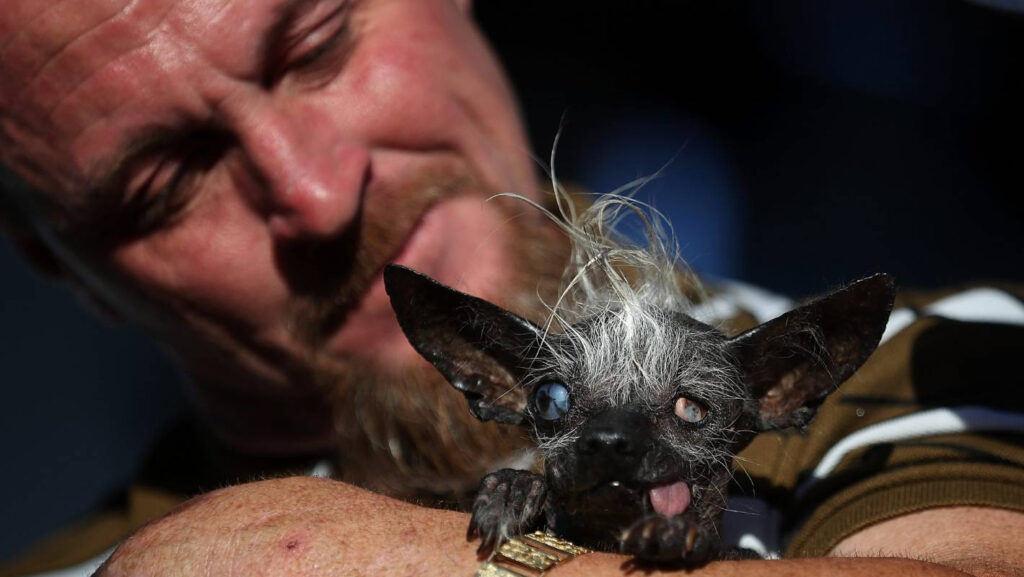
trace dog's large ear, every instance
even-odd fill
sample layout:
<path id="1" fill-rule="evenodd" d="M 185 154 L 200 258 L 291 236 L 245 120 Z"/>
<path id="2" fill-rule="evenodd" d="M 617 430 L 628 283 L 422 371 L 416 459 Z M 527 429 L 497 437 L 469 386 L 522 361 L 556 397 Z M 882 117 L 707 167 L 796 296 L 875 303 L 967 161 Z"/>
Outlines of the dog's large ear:
<path id="1" fill-rule="evenodd" d="M 410 269 L 390 264 L 384 271 L 385 286 L 400 325 L 412 346 L 441 372 L 453 386 L 466 396 L 471 413 L 479 419 L 519 425 L 523 422 L 527 393 L 516 384 L 524 377 L 531 359 L 535 358 L 542 330 L 527 320 L 489 302 L 454 290 Z"/>
<path id="2" fill-rule="evenodd" d="M 807 425 L 824 398 L 857 370 L 877 346 L 885 328 L 894 298 L 894 282 L 890 275 L 878 274 L 853 283 L 828 295 L 821 297 L 731 339 L 730 344 L 744 379 L 758 403 L 758 415 L 754 418 L 757 428 L 764 430 Z"/>

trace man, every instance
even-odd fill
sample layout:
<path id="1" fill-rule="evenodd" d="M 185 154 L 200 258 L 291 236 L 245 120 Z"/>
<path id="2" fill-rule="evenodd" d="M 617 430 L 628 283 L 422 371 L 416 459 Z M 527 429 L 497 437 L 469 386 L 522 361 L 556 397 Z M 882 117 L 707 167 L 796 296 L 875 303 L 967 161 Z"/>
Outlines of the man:
<path id="1" fill-rule="evenodd" d="M 420 270 L 448 284 L 530 315 L 539 292 L 549 295 L 563 258 L 561 243 L 537 213 L 507 202 L 482 202 L 496 192 L 515 191 L 540 200 L 520 120 L 505 78 L 468 16 L 468 0 L 257 0 L 249 2 L 87 0 L 56 5 L 18 0 L 0 14 L 0 97 L 0 160 L 31 185 L 13 193 L 23 227 L 14 233 L 26 254 L 64 275 L 104 309 L 146 327 L 184 366 L 216 441 L 236 454 L 279 456 L 336 454 L 338 477 L 402 497 L 464 491 L 483 471 L 515 459 L 515 434 L 472 423 L 459 399 L 418 359 L 396 326 L 381 285 L 380 268 L 392 260 Z M 338 483 L 298 478 L 235 486 L 200 497 L 135 534 L 105 564 L 103 574 L 214 573 L 469 574 L 477 561 L 463 538 L 465 515 L 416 507 Z M 1012 540 L 998 525 L 1021 524 L 1019 512 L 962 508 L 932 509 L 877 524 L 844 540 L 833 552 L 878 551 L 880 541 L 917 557 L 968 551 L 980 559 L 968 569 L 1003 570 Z M 742 566 L 752 572 L 954 572 L 948 567 L 919 560 L 813 560 Z M 616 574 L 623 558 L 593 553 L 556 570 Z M 962 527 L 971 528 L 937 536 L 930 531 L 937 522 Z"/>
<path id="2" fill-rule="evenodd" d="M 4 77 L 27 80 L 5 83 L 5 163 L 22 170 L 35 188 L 56 192 L 29 200 L 30 210 L 46 213 L 49 249 L 23 234 L 31 254 L 60 251 L 69 274 L 103 309 L 138 320 L 172 350 L 188 369 L 220 440 L 240 450 L 265 454 L 324 451 L 335 443 L 334 420 L 323 397 L 340 381 L 360 381 L 395 364 L 418 363 L 394 322 L 380 282 L 380 268 L 396 259 L 467 290 L 499 297 L 512 285 L 533 301 L 537 266 L 559 267 L 537 236 L 538 251 L 512 251 L 522 223 L 500 226 L 515 215 L 498 202 L 481 203 L 495 192 L 533 190 L 533 171 L 512 96 L 481 40 L 468 28 L 452 43 L 446 37 L 458 12 L 420 5 L 295 2 L 269 3 L 261 12 L 247 6 L 191 8 L 168 21 L 140 6 L 81 10 L 86 16 L 25 4 L 4 17 L 12 40 Z M 165 29 L 170 43 L 217 38 L 211 47 L 188 46 L 175 56 L 127 47 Z M 33 25 L 58 20 L 52 41 L 76 45 L 48 64 L 36 49 Z M 182 78 L 199 74 L 216 94 L 198 95 L 182 84 Z M 47 146 L 58 131 L 66 144 L 35 161 L 21 155 Z M 139 106 L 138 112 L 113 123 L 97 119 L 122 106 Z M 194 49 L 211 50 L 211 66 L 196 66 Z M 126 45 L 109 46 L 106 38 L 123 38 Z M 310 134 L 312 125 L 325 128 L 322 137 Z M 37 161 L 63 169 L 31 168 Z M 139 90 L 120 90 L 126 80 Z M 185 21 L 204 22 L 198 30 Z"/>

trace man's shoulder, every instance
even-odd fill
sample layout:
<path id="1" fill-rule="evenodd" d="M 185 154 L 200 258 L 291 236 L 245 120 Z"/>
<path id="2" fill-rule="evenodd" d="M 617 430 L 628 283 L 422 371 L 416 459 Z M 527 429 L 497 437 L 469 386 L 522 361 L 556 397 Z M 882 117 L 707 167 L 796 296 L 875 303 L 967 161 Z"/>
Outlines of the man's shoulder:
<path id="1" fill-rule="evenodd" d="M 788 555 L 822 555 L 849 533 L 892 516 L 931 508 L 956 505 L 975 505 L 1024 510 L 1024 397 L 1010 391 L 1024 350 L 1024 307 L 1021 287 L 1003 284 L 976 284 L 937 291 L 904 291 L 898 299 L 878 349 L 861 369 L 823 403 L 813 423 L 804 431 L 786 431 L 759 436 L 737 459 L 737 481 L 753 494 L 768 498 L 766 507 L 778 517 Z"/>

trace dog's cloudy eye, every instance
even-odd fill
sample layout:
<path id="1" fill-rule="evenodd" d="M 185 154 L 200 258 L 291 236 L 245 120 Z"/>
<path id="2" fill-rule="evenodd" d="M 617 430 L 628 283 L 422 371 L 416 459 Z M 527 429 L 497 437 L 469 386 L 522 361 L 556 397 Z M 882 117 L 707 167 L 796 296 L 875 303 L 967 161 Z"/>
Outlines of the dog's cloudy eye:
<path id="1" fill-rule="evenodd" d="M 536 414 L 542 419 L 551 421 L 559 419 L 567 413 L 569 408 L 569 392 L 565 385 L 557 382 L 545 382 L 538 386 L 534 395 L 534 402 L 536 410 Z"/>
<path id="2" fill-rule="evenodd" d="M 677 416 L 684 421 L 692 423 L 696 423 L 702 421 L 706 416 L 708 411 L 706 407 L 700 403 L 684 397 L 681 397 L 676 400 L 674 411 Z"/>

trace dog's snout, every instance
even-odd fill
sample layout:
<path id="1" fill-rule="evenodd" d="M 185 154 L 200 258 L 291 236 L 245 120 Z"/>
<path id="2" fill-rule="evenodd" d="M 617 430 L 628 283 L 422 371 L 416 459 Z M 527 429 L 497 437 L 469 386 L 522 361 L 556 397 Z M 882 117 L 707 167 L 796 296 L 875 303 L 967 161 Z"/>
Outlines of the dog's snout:
<path id="1" fill-rule="evenodd" d="M 601 452 L 611 452 L 625 456 L 632 456 L 637 454 L 638 450 L 636 443 L 627 432 L 619 430 L 595 430 L 580 438 L 579 453 L 586 455 L 592 455 Z"/>
<path id="2" fill-rule="evenodd" d="M 631 459 L 642 456 L 649 443 L 649 422 L 643 416 L 631 411 L 620 409 L 611 409 L 594 417 L 585 428 L 577 442 L 577 450 L 579 455 L 587 457 L 598 457 L 615 460 Z"/>

